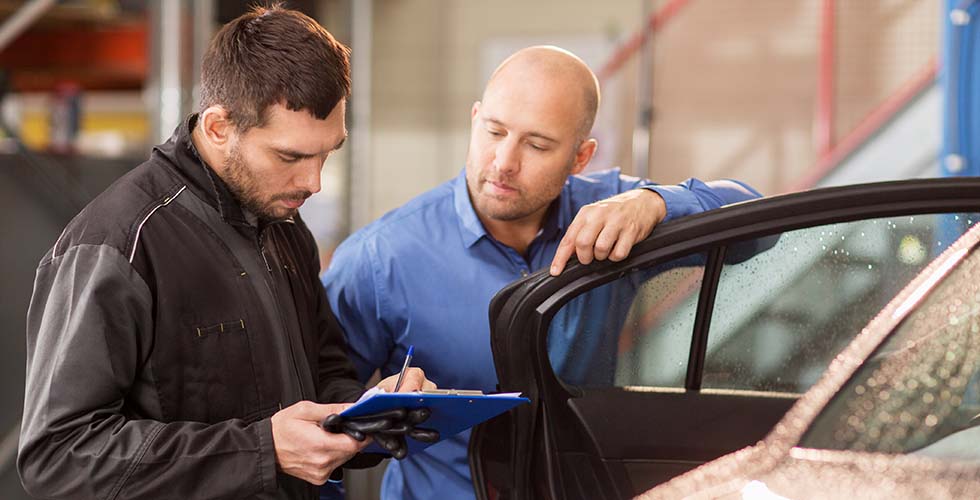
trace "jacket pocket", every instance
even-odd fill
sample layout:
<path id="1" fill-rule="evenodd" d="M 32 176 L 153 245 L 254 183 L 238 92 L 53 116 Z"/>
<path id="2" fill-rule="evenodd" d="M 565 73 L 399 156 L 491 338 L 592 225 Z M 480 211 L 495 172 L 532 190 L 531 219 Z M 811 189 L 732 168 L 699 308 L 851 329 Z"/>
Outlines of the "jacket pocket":
<path id="1" fill-rule="evenodd" d="M 245 328 L 244 319 L 240 319 L 237 321 L 223 322 L 208 326 L 200 327 L 195 327 L 195 331 L 198 338 L 202 338 L 211 335 L 228 333 L 226 334 L 239 333 L 244 335 Z"/>
<path id="2" fill-rule="evenodd" d="M 257 385 L 252 364 L 252 347 L 248 335 L 247 324 L 243 318 L 229 318 L 224 321 L 206 321 L 186 322 L 180 336 L 179 345 L 175 347 L 183 361 L 179 366 L 183 370 L 176 388 L 180 405 L 177 418 L 214 423 L 233 418 L 242 418 L 255 411 L 258 405 Z"/>

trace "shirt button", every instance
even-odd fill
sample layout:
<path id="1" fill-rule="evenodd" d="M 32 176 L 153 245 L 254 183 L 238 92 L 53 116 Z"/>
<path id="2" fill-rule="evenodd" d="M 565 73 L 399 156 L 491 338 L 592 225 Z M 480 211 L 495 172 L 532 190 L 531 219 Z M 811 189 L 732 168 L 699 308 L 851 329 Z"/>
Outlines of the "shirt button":
<path id="1" fill-rule="evenodd" d="M 520 272 L 521 277 L 527 277 L 529 273 L 528 274 L 528 270 L 524 269 L 521 269 Z"/>

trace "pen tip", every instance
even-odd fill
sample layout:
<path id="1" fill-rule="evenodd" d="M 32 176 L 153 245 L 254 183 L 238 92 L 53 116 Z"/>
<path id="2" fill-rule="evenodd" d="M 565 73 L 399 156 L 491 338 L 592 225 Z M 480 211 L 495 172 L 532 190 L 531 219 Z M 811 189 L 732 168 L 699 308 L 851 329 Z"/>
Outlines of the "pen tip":
<path id="1" fill-rule="evenodd" d="M 407 355 L 410 356 L 413 354 L 414 349 L 414 345 L 410 345 L 408 351 L 407 350 Z"/>

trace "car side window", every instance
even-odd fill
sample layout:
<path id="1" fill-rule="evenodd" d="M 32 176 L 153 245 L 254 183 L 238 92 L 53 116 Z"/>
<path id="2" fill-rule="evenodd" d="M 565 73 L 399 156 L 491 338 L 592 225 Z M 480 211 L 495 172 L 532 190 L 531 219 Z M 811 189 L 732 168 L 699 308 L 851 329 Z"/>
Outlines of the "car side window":
<path id="1" fill-rule="evenodd" d="M 929 214 L 864 220 L 800 229 L 783 233 L 773 248 L 746 259 L 724 265 L 719 281 L 709 331 L 702 388 L 802 393 L 816 382 L 838 352 L 926 265 L 943 249 L 963 233 L 963 229 L 978 219 L 977 214 Z"/>
<path id="2" fill-rule="evenodd" d="M 643 386 L 683 388 L 687 367 L 699 290 L 702 282 L 707 254 L 697 253 L 646 269 L 636 270 L 619 279 L 590 290 L 569 301 L 555 315 L 549 328 L 548 347 L 549 357 L 554 371 L 564 383 L 581 386 Z"/>

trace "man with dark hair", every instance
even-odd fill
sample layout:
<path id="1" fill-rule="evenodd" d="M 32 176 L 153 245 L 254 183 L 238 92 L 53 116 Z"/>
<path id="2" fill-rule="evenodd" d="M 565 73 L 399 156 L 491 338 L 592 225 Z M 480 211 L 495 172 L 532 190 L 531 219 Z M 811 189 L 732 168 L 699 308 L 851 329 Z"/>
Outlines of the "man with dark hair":
<path id="1" fill-rule="evenodd" d="M 320 189 L 321 164 L 345 141 L 344 107 L 350 89 L 348 49 L 307 16 L 277 7 L 255 9 L 220 29 L 203 60 L 203 110 L 187 118 L 167 142 L 154 148 L 149 160 L 114 183 L 71 222 L 39 264 L 28 319 L 26 397 L 17 464 L 26 491 L 45 498 L 313 498 L 332 472 L 366 445 L 343 434 L 325 433 L 319 422 L 348 405 L 323 403 L 354 401 L 364 391 L 348 359 L 341 332 L 318 280 L 319 264 L 315 242 L 297 212 L 306 198 Z M 404 390 L 421 388 L 425 376 L 417 369 L 408 374 Z M 394 378 L 381 383 L 391 391 Z"/>
<path id="2" fill-rule="evenodd" d="M 338 248 L 323 280 L 330 300 L 347 335 L 354 364 L 363 379 L 379 368 L 384 376 L 396 372 L 409 344 L 415 347 L 413 362 L 442 387 L 494 391 L 497 382 L 490 346 L 487 312 L 491 297 L 507 284 L 543 267 L 558 275 L 573 253 L 582 262 L 626 259 L 633 245 L 651 233 L 655 224 L 758 196 L 754 190 L 734 181 L 702 182 L 693 178 L 680 185 L 661 186 L 611 170 L 582 176 L 598 145 L 589 135 L 599 102 L 598 82 L 589 68 L 576 56 L 555 47 L 529 47 L 509 57 L 492 75 L 481 100 L 471 108 L 471 134 L 465 168 L 456 178 L 422 195 L 354 234 Z M 389 465 L 382 488 L 384 499 L 470 498 L 474 496 L 467 459 L 468 431 Z M 615 354 L 597 349 L 592 354 L 605 360 Z"/>

